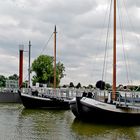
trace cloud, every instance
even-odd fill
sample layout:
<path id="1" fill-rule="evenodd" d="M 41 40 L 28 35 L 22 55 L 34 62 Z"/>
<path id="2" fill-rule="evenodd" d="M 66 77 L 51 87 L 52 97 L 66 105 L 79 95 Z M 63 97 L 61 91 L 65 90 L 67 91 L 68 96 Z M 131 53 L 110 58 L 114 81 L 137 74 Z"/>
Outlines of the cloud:
<path id="1" fill-rule="evenodd" d="M 52 34 L 54 29 L 54 25 L 57 25 L 57 60 L 62 62 L 66 68 L 66 77 L 62 80 L 61 84 L 69 84 L 72 80 L 76 85 L 79 81 L 83 85 L 94 84 L 102 78 L 103 65 L 105 52 L 106 39 L 108 23 L 108 18 L 109 6 L 110 0 L 66 0 L 18 0 L 6 0 L 4 1 L 0 0 L 0 19 L 1 17 L 0 26 L 0 63 L 2 66 L 0 69 L 0 73 L 7 75 L 18 73 L 18 59 L 19 55 L 18 48 L 19 44 L 24 44 L 25 50 L 28 51 L 28 43 L 31 39 L 32 47 L 31 51 L 32 57 L 32 61 L 39 56 L 44 48 L 43 54 L 53 55 L 53 36 L 49 42 L 46 46 L 48 40 Z M 139 53 L 140 49 L 139 44 L 140 24 L 140 2 L 138 1 L 129 0 L 121 3 L 119 0 L 118 6 L 121 8 L 116 12 L 120 14 L 117 17 L 117 25 L 118 29 L 117 34 L 117 59 L 118 61 L 117 66 L 118 70 L 117 72 L 118 76 L 117 79 L 118 83 L 126 84 L 127 80 L 125 81 L 126 73 L 124 60 L 126 56 L 127 61 L 127 65 L 132 65 L 133 71 L 135 72 L 131 72 L 130 81 L 139 84 L 139 78 L 140 76 L 139 71 L 140 67 L 139 63 Z M 107 82 L 112 83 L 112 35 L 109 36 L 106 69 L 105 68 L 106 73 L 104 78 Z M 24 76 L 26 77 L 27 73 L 28 59 L 28 54 L 26 51 L 24 54 L 25 61 L 24 59 Z M 121 32 L 121 28 L 126 29 L 122 31 Z M 131 66 L 128 66 L 129 70 L 131 69 Z M 120 25 L 120 21 L 124 23 Z M 112 29 L 110 29 L 110 33 L 112 33 Z M 122 54 L 123 51 L 126 54 Z M 113 23 L 111 23 L 112 28 Z M 123 37 L 120 36 L 123 34 Z"/>

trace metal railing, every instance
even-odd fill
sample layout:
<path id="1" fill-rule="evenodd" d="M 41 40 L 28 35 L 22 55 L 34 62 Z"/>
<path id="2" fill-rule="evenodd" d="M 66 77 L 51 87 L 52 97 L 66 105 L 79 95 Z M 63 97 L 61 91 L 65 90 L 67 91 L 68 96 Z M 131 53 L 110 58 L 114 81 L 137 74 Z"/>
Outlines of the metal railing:
<path id="1" fill-rule="evenodd" d="M 30 95 L 36 92 L 37 92 L 37 96 L 44 97 L 55 98 L 59 98 L 64 99 L 62 98 L 71 99 L 77 96 L 78 94 L 78 96 L 82 96 L 83 91 L 85 91 L 85 89 L 81 88 L 82 89 L 70 88 L 55 88 L 57 89 L 49 88 L 40 87 L 38 88 L 22 88 L 22 93 L 26 94 L 30 94 Z"/>
<path id="2" fill-rule="evenodd" d="M 111 91 L 103 90 L 94 89 L 92 90 L 86 91 L 86 95 L 85 93 L 84 97 L 94 98 L 96 100 L 103 102 L 109 103 L 114 102 L 112 103 L 116 104 L 120 106 L 140 106 L 140 92 L 126 91 L 117 91 L 116 94 L 116 100 L 114 101 L 113 102 L 111 98 L 112 94 L 111 96 L 112 92 Z M 79 96 L 83 96 L 83 92 L 80 92 L 82 95 L 79 94 L 78 96 L 81 95 Z"/>
<path id="3" fill-rule="evenodd" d="M 120 106 L 123 106 L 121 105 L 128 106 L 139 106 L 140 108 L 140 92 L 120 92 L 120 93 L 117 99 L 119 107 Z"/>
<path id="4" fill-rule="evenodd" d="M 108 90 L 103 91 L 96 89 L 92 89 L 78 88 L 80 89 L 72 88 L 55 88 L 57 89 L 49 88 L 40 87 L 38 88 L 22 88 L 22 92 L 26 94 L 30 94 L 30 95 L 34 93 L 35 92 L 37 92 L 37 95 L 35 94 L 37 96 L 43 97 L 56 98 L 67 99 L 71 99 L 77 96 L 80 97 L 82 97 L 84 92 L 87 93 L 87 97 L 90 92 L 92 95 L 91 99 L 92 98 L 93 98 L 99 101 L 104 102 L 108 102 L 108 104 L 111 100 L 111 91 L 106 91 Z M 118 91 L 116 92 L 117 96 L 116 100 L 117 101 L 113 102 L 121 106 L 122 105 L 126 106 L 131 105 L 140 106 L 140 92 L 130 92 Z"/>
<path id="5" fill-rule="evenodd" d="M 17 93 L 19 89 L 17 88 L 0 88 L 0 92 L 4 92 L 7 93 L 5 92 L 11 93 L 9 92 Z"/>

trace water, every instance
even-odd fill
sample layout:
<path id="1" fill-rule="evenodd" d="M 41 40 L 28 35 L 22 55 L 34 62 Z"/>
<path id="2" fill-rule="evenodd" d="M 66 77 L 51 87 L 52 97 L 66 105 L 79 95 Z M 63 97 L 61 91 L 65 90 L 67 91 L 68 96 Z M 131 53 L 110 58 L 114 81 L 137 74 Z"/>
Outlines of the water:
<path id="1" fill-rule="evenodd" d="M 17 104 L 0 104 L 0 140 L 139 140 L 140 138 L 140 126 L 128 126 L 108 125 L 98 124 L 81 122 L 81 121 L 75 119 L 74 115 L 72 114 L 70 110 L 66 110 L 62 111 L 58 110 L 34 110 L 24 109 L 23 105 Z"/>

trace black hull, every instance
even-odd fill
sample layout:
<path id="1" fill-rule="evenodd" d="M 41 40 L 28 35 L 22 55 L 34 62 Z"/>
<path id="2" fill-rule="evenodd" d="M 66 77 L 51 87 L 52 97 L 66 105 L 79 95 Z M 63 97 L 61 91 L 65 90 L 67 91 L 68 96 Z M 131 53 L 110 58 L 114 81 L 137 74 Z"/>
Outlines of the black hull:
<path id="1" fill-rule="evenodd" d="M 77 97 L 77 99 L 75 98 L 71 101 L 70 102 L 70 108 L 73 114 L 78 118 L 80 115 L 78 109 L 78 108 L 77 104 L 78 106 L 77 101 L 78 101 L 82 98 L 81 97 Z M 78 98 L 79 98 L 79 99 L 78 100 Z"/>
<path id="2" fill-rule="evenodd" d="M 112 111 L 100 108 L 99 108 L 96 106 L 84 103 L 83 101 L 82 103 L 80 98 L 76 98 L 76 102 L 75 106 L 76 110 L 77 110 L 76 116 L 74 113 L 74 106 L 72 109 L 71 107 L 73 114 L 77 117 L 75 118 L 81 119 L 85 121 L 90 121 L 104 123 L 108 123 L 125 124 L 140 124 L 140 113 L 130 113 L 129 110 L 125 111 L 127 110 L 120 112 L 116 112 L 118 111 L 112 110 Z"/>
<path id="3" fill-rule="evenodd" d="M 25 108 L 45 108 L 49 109 L 49 108 L 53 109 L 51 108 L 58 109 L 70 109 L 69 102 L 68 100 L 63 100 L 53 99 L 40 97 L 36 97 L 31 95 L 28 95 L 20 94 L 22 102 Z"/>

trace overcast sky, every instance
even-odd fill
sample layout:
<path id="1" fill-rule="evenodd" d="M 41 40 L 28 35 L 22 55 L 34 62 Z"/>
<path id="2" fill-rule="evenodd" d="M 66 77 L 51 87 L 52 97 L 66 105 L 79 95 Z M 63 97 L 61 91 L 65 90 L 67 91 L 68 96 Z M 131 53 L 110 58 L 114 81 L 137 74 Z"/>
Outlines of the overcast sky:
<path id="1" fill-rule="evenodd" d="M 47 42 L 54 30 L 54 26 L 57 25 L 57 61 L 61 61 L 65 67 L 65 73 L 66 75 L 61 82 L 61 84 L 68 84 L 73 81 L 75 85 L 79 82 L 83 85 L 94 84 L 102 78 L 103 67 L 107 32 L 109 9 L 110 0 L 0 0 L 0 70 L 0 74 L 7 76 L 17 73 L 18 75 L 19 53 L 19 45 L 23 43 L 25 51 L 28 50 L 28 43 L 31 39 L 32 47 L 32 61 L 40 55 L 44 48 L 43 54 L 53 55 L 53 37 L 46 46 Z M 117 25 L 118 29 L 117 34 L 117 84 L 140 84 L 140 42 L 139 44 L 140 36 L 140 0 L 118 0 L 117 19 Z M 104 80 L 110 83 L 112 82 L 112 35 L 109 35 L 109 41 L 108 41 L 106 66 Z M 24 79 L 28 78 L 27 77 L 28 55 L 27 51 L 24 54 Z M 112 29 L 108 31 L 111 33 Z M 113 20 L 111 15 L 111 21 Z M 120 30 L 122 27 L 124 30 Z M 110 26 L 112 27 L 112 22 Z"/>

